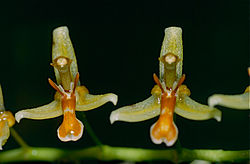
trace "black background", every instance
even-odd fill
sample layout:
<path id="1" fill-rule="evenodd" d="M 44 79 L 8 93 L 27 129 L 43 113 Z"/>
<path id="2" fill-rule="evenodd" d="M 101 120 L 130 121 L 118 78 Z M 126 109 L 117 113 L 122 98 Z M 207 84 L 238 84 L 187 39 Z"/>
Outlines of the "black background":
<path id="1" fill-rule="evenodd" d="M 21 109 L 34 107 L 48 103 L 53 99 L 54 90 L 50 87 L 47 81 L 48 77 L 55 79 L 53 69 L 49 64 L 51 63 L 52 33 L 53 29 L 60 26 L 68 26 L 78 62 L 81 83 L 87 87 L 92 94 L 99 94 L 111 92 L 119 96 L 118 105 L 114 106 L 110 103 L 85 113 L 96 134 L 104 144 L 116 146 L 166 149 L 165 145 L 154 145 L 151 141 L 149 135 L 149 128 L 158 118 L 136 123 L 117 122 L 110 126 L 109 117 L 111 111 L 120 107 L 141 101 L 150 96 L 150 92 L 154 84 L 152 76 L 154 72 L 158 74 L 158 58 L 164 35 L 164 29 L 170 26 L 177 26 L 183 29 L 184 60 L 183 71 L 186 75 L 185 83 L 191 91 L 191 97 L 200 103 L 207 104 L 207 97 L 215 93 L 234 94 L 243 92 L 249 83 L 247 68 L 249 64 L 249 41 L 248 2 L 243 0 L 231 1 L 120 1 L 103 0 L 105 1 L 58 2 L 32 1 L 28 2 L 18 1 L 7 2 L 2 4 L 0 25 L 1 23 L 0 55 L 1 59 L 0 70 L 0 82 L 3 89 L 6 109 L 16 112 Z M 236 150 L 249 148 L 249 112 L 233 110 L 228 108 L 217 107 L 223 111 L 222 121 L 218 123 L 214 120 L 200 121 L 193 121 L 177 116 L 176 123 L 179 129 L 179 139 L 182 146 L 189 148 L 224 149 Z M 83 148 L 94 144 L 86 131 L 81 139 L 76 142 L 62 143 L 57 137 L 56 131 L 62 121 L 62 117 L 46 120 L 32 120 L 24 119 L 14 127 L 29 145 L 38 146 L 70 148 Z M 7 150 L 18 146 L 11 137 L 3 149 Z"/>

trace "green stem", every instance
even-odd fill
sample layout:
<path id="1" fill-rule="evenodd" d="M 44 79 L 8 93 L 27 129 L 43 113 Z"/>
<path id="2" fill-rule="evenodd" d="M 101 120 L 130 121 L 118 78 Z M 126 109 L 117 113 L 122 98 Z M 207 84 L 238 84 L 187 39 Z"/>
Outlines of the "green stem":
<path id="1" fill-rule="evenodd" d="M 13 136 L 16 141 L 21 147 L 26 149 L 29 148 L 29 147 L 19 134 L 18 134 L 14 128 L 12 128 L 14 127 L 10 128 L 11 135 Z"/>
<path id="2" fill-rule="evenodd" d="M 79 114 L 81 119 L 83 122 L 87 132 L 88 132 L 90 136 L 95 143 L 96 145 L 101 146 L 102 144 L 101 142 L 94 132 L 91 126 L 87 120 L 86 116 L 84 112 L 81 112 L 81 114 Z"/>
<path id="3" fill-rule="evenodd" d="M 204 160 L 212 162 L 245 162 L 249 161 L 249 150 L 228 151 L 220 150 L 208 150 L 194 149 L 194 150 L 183 148 L 180 150 L 173 149 L 159 150 L 148 149 L 134 148 L 118 147 L 114 147 L 104 145 L 76 150 L 65 150 L 54 148 L 29 147 L 30 151 L 26 151 L 22 148 L 16 149 L 11 150 L 0 153 L 0 163 L 5 162 L 12 162 L 35 161 L 44 161 L 51 162 L 61 160 L 73 161 L 76 160 L 86 160 L 93 159 L 91 160 L 111 161 L 115 160 L 128 161 L 138 162 L 147 161 L 171 161 L 176 163 L 183 162 L 187 162 L 195 160 Z"/>

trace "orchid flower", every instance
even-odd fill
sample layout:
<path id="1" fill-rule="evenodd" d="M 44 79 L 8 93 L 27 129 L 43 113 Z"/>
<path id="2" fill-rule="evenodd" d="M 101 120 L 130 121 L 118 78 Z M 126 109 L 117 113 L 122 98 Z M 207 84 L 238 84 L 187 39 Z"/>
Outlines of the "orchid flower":
<path id="1" fill-rule="evenodd" d="M 9 138 L 10 134 L 10 132 L 9 128 L 13 126 L 15 123 L 15 119 L 13 115 L 10 111 L 5 111 L 3 99 L 3 97 L 1 85 L 0 86 L 0 150 L 2 150 L 2 146 L 6 143 L 8 138 Z"/>
<path id="2" fill-rule="evenodd" d="M 135 122 L 147 120 L 160 115 L 156 123 L 151 126 L 150 130 L 150 134 L 152 142 L 156 144 L 160 144 L 163 142 L 168 146 L 172 146 L 176 141 L 178 137 L 178 131 L 177 127 L 174 122 L 173 117 L 174 112 L 183 117 L 193 120 L 205 120 L 213 118 L 220 122 L 221 118 L 221 111 L 215 108 L 200 104 L 190 98 L 190 91 L 186 85 L 182 85 L 186 76 L 182 74 L 183 53 L 182 42 L 182 32 L 181 28 L 175 27 L 165 28 L 165 37 L 163 42 L 160 56 L 159 60 L 160 74 L 160 79 L 154 74 L 153 78 L 157 85 L 154 86 L 151 92 L 152 95 L 147 99 L 141 102 L 137 103 L 133 105 L 122 107 L 116 110 L 111 113 L 110 118 L 111 123 L 118 121 Z"/>
<path id="3" fill-rule="evenodd" d="M 60 127 L 58 128 L 57 133 L 59 139 L 64 142 L 71 141 L 75 141 L 81 138 L 83 132 L 84 126 L 81 121 L 76 118 L 75 111 L 86 111 L 91 110 L 100 106 L 110 101 L 116 106 L 117 100 L 117 95 L 111 93 L 100 95 L 95 95 L 89 94 L 88 89 L 84 86 L 80 86 L 78 69 L 75 55 L 74 50 L 69 36 L 68 27 L 59 27 L 53 31 L 53 36 L 52 59 L 53 63 L 51 64 L 54 68 L 57 84 L 50 79 L 48 79 L 50 85 L 57 91 L 54 97 L 54 101 L 46 105 L 31 109 L 22 110 L 16 113 L 15 117 L 18 123 L 22 118 L 37 119 L 47 119 L 57 117 L 63 115 L 63 121 Z"/>
<path id="4" fill-rule="evenodd" d="M 219 94 L 215 94 L 211 96 L 208 98 L 208 102 L 209 106 L 214 107 L 212 106 L 219 105 L 235 109 L 243 110 L 247 110 L 250 109 L 250 101 L 249 103 L 250 97 L 250 93 L 249 95 L 250 90 L 250 86 L 249 86 L 245 89 L 244 93 L 240 94 L 230 95 Z M 248 74 L 250 77 L 250 68 L 248 68 Z"/>

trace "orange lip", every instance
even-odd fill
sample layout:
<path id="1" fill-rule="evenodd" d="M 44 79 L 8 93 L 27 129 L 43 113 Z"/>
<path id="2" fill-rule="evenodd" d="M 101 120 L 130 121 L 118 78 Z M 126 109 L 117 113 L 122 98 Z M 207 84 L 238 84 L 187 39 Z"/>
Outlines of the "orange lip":
<path id="1" fill-rule="evenodd" d="M 154 79 L 157 84 L 161 89 L 162 93 L 161 95 L 161 99 L 160 116 L 156 123 L 151 126 L 150 134 L 152 140 L 155 144 L 159 144 L 163 142 L 168 146 L 172 146 L 174 144 L 178 137 L 178 130 L 173 120 L 173 116 L 176 102 L 176 92 L 178 88 L 183 82 L 185 78 L 184 74 L 181 79 L 179 81 L 176 87 L 172 89 L 173 88 L 167 89 L 169 88 L 164 89 L 157 76 L 154 73 Z"/>
<path id="2" fill-rule="evenodd" d="M 81 138 L 81 137 L 83 133 L 83 124 L 77 119 L 75 114 L 76 100 L 75 92 L 76 86 L 78 82 L 79 78 L 79 73 L 77 73 L 74 83 L 74 86 L 69 91 L 65 90 L 61 87 L 58 87 L 50 78 L 49 81 L 50 85 L 61 94 L 61 104 L 64 118 L 62 123 L 58 129 L 57 132 L 58 132 L 58 136 L 60 140 L 65 142 L 70 141 L 75 141 Z"/>

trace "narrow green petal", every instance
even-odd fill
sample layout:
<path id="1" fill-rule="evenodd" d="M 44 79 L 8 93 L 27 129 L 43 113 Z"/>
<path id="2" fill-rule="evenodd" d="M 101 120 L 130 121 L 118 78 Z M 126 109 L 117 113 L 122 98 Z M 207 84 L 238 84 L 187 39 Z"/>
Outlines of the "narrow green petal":
<path id="1" fill-rule="evenodd" d="M 6 142 L 10 135 L 9 127 L 8 126 L 8 122 L 6 121 L 2 121 L 4 120 L 0 121 L 0 150 L 2 150 L 2 147 Z"/>
<path id="2" fill-rule="evenodd" d="M 141 102 L 137 103 L 133 105 L 122 107 L 112 112 L 110 116 L 110 120 L 111 124 L 117 121 L 135 122 L 142 121 L 155 117 L 160 114 L 160 98 L 155 95 L 152 95 L 147 99 Z"/>
<path id="3" fill-rule="evenodd" d="M 99 95 L 95 95 L 87 94 L 82 97 L 80 97 L 81 99 L 82 100 L 78 100 L 76 106 L 76 111 L 86 111 L 97 108 L 108 102 L 112 102 L 115 106 L 116 105 L 118 98 L 118 96 L 112 93 L 108 93 L 108 94 Z"/>
<path id="4" fill-rule="evenodd" d="M 178 98 L 176 102 L 175 112 L 179 115 L 185 118 L 193 120 L 205 120 L 213 118 L 217 120 L 217 121 L 221 121 L 221 111 L 215 108 L 209 107 L 210 106 L 200 104 L 193 100 L 189 97 L 185 95 L 183 96 Z"/>
<path id="5" fill-rule="evenodd" d="M 72 79 L 74 79 L 78 71 L 77 62 L 73 46 L 70 39 L 69 35 L 69 31 L 67 27 L 65 26 L 61 27 L 59 27 L 54 30 L 53 33 L 53 37 L 52 56 L 52 61 L 57 58 L 57 57 L 62 56 L 66 57 L 72 60 L 72 62 L 70 66 L 70 70 L 72 74 Z M 57 84 L 61 84 L 61 81 L 59 73 L 57 69 L 55 68 L 54 68 Z M 80 85 L 80 83 L 77 84 Z"/>
<path id="6" fill-rule="evenodd" d="M 54 118 L 59 116 L 63 114 L 63 110 L 62 112 L 60 101 L 56 101 L 56 100 L 46 105 L 35 108 L 22 110 L 16 113 L 15 116 L 17 122 L 21 122 L 19 121 L 23 118 L 36 119 L 45 119 Z"/>
<path id="7" fill-rule="evenodd" d="M 213 95 L 208 98 L 208 102 L 209 106 L 212 106 L 219 105 L 231 108 L 245 110 L 250 109 L 250 105 L 249 103 L 250 97 L 249 92 L 246 92 L 246 93 L 235 95 L 231 95 L 215 94 Z"/>

